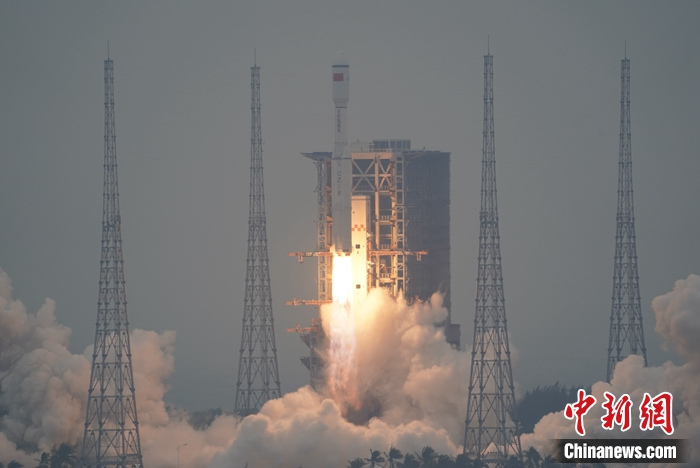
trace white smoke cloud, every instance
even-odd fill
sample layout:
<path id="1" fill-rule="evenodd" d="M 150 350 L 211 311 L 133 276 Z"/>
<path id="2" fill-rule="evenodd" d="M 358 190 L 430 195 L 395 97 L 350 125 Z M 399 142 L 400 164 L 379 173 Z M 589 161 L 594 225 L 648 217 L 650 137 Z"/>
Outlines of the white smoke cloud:
<path id="1" fill-rule="evenodd" d="M 177 464 L 177 446 L 182 467 L 228 468 L 247 464 L 251 467 L 344 466 L 349 459 L 368 454 L 369 449 L 387 450 L 392 445 L 405 452 L 416 452 L 428 444 L 441 453 L 456 455 L 461 448 L 470 362 L 469 355 L 453 350 L 445 341 L 441 328 L 433 326 L 447 317 L 438 294 L 428 302 L 409 305 L 403 298 L 394 299 L 378 288 L 369 295 L 356 315 L 357 345 L 357 389 L 365 407 L 353 416 L 365 422 L 353 425 L 344 414 L 349 409 L 307 386 L 267 403 L 258 414 L 241 419 L 233 416 L 218 416 L 207 429 L 197 430 L 188 423 L 188 412 L 167 407 L 163 400 L 168 388 L 166 382 L 174 370 L 175 332 L 132 331 L 131 339 L 141 439 L 144 464 L 151 468 L 171 468 Z M 35 314 L 28 313 L 22 302 L 13 299 L 9 277 L 0 269 L 0 422 L 0 462 L 15 459 L 30 467 L 41 451 L 48 451 L 62 443 L 76 444 L 82 436 L 90 366 L 91 346 L 78 356 L 68 351 L 70 330 L 55 321 L 55 304 L 49 298 Z M 637 355 L 618 363 L 612 383 L 598 382 L 591 389 L 599 403 L 585 416 L 588 436 L 606 438 L 612 434 L 601 427 L 603 393 L 628 394 L 638 408 L 645 391 L 653 396 L 665 391 L 673 393 L 674 437 L 690 439 L 696 449 L 700 446 L 700 348 L 696 338 L 700 329 L 700 277 L 693 275 L 677 283 L 673 291 L 653 301 L 658 333 L 688 361 L 679 366 L 669 362 L 657 367 L 645 367 Z M 533 433 L 522 436 L 523 449 L 533 446 L 546 454 L 552 439 L 576 437 L 573 422 L 565 418 L 562 411 L 545 416 L 536 426 Z M 636 423 L 625 436 L 659 438 L 661 430 L 641 431 Z"/>
<path id="2" fill-rule="evenodd" d="M 352 424 L 343 415 L 347 408 L 307 387 L 267 403 L 257 415 L 246 417 L 239 428 L 238 436 L 226 452 L 214 458 L 211 468 L 247 465 L 251 467 L 345 466 L 348 460 L 368 454 L 370 449 L 387 451 L 392 445 L 405 452 L 417 452 L 428 444 L 441 453 L 456 455 L 462 438 L 469 370 L 469 357 L 453 349 L 446 343 L 443 331 L 433 325 L 446 319 L 447 312 L 442 306 L 441 297 L 436 295 L 427 303 L 408 305 L 403 298 L 393 299 L 382 289 L 374 289 L 363 303 L 354 306 L 357 353 L 354 359 L 357 369 L 357 386 L 361 400 L 368 406 L 360 416 L 375 415 L 363 424 Z"/>
<path id="3" fill-rule="evenodd" d="M 0 411 L 0 462 L 7 463 L 13 458 L 26 466 L 33 466 L 40 453 L 50 451 L 63 443 L 74 445 L 79 442 L 83 434 L 91 363 L 92 345 L 88 346 L 83 354 L 73 354 L 68 350 L 71 330 L 55 321 L 55 302 L 48 298 L 36 314 L 29 313 L 21 302 L 12 298 L 12 288 L 9 276 L 0 268 Z M 206 431 L 196 431 L 187 423 L 187 413 L 168 414 L 163 398 L 168 388 L 165 383 L 174 370 L 174 349 L 175 333 L 169 330 L 161 334 L 151 331 L 133 330 L 131 337 L 137 405 L 144 463 L 153 468 L 172 468 L 176 462 L 176 445 L 185 442 L 193 449 L 189 451 L 182 450 L 183 461 L 189 460 L 191 466 L 206 466 L 213 455 L 230 445 L 237 423 L 237 418 L 220 416 Z"/>
<path id="4" fill-rule="evenodd" d="M 652 305 L 656 318 L 656 330 L 666 341 L 666 346 L 677 350 L 688 362 L 678 366 L 669 361 L 658 367 L 645 367 L 642 356 L 633 355 L 617 364 L 611 383 L 598 382 L 593 385 L 591 392 L 598 402 L 584 417 L 587 438 L 607 438 L 620 435 L 619 425 L 613 431 L 603 430 L 600 418 L 605 414 L 602 404 L 605 400 L 604 392 L 608 391 L 618 398 L 624 394 L 628 394 L 633 403 L 632 427 L 625 433 L 624 438 L 661 438 L 666 436 L 659 428 L 649 431 L 642 431 L 639 427 L 638 410 L 645 392 L 653 397 L 663 392 L 670 392 L 673 396 L 674 438 L 687 439 L 692 444 L 691 461 L 696 467 L 700 462 L 700 276 L 690 275 L 687 279 L 677 281 L 673 291 L 654 299 Z M 543 453 L 549 453 L 551 440 L 578 437 L 574 428 L 574 421 L 565 419 L 564 410 L 544 416 L 536 425 L 532 434 L 523 435 L 521 440 L 524 451 L 531 446 Z"/>
<path id="5" fill-rule="evenodd" d="M 369 295 L 358 316 L 358 389 L 363 399 L 370 402 L 376 416 L 363 424 L 351 424 L 343 415 L 345 409 L 331 399 L 306 387 L 267 403 L 258 414 L 243 418 L 220 416 L 205 430 L 196 430 L 188 422 L 188 412 L 165 407 L 166 381 L 174 370 L 174 332 L 132 331 L 131 342 L 143 461 L 150 468 L 171 468 L 177 464 L 177 446 L 184 444 L 179 451 L 181 466 L 186 467 L 274 466 L 344 466 L 349 459 L 364 455 L 372 448 L 385 451 L 394 445 L 405 452 L 418 451 L 427 444 L 441 453 L 458 454 L 463 428 L 469 359 L 446 344 L 442 331 L 433 324 L 445 320 L 446 314 L 438 294 L 428 303 L 409 305 L 401 298 L 395 300 L 382 290 L 375 290 Z M 55 304 L 49 298 L 36 314 L 28 313 L 22 303 L 12 299 L 10 279 L 0 271 L 0 406 L 8 411 L 0 420 L 0 462 L 16 459 L 29 467 L 42 451 L 49 451 L 62 443 L 76 444 L 82 438 L 92 345 L 79 355 L 69 353 L 70 330 L 55 321 Z"/>
<path id="6" fill-rule="evenodd" d="M 656 325 L 655 329 L 666 341 L 667 349 L 670 345 L 682 356 L 692 361 L 700 361 L 700 302 L 700 275 L 690 275 L 687 279 L 676 281 L 673 291 L 664 295 L 655 298 L 652 303 L 656 318 Z"/>
<path id="7" fill-rule="evenodd" d="M 0 443 L 4 455 L 16 451 L 16 446 L 27 449 L 50 449 L 56 441 L 74 443 L 82 436 L 80 424 L 82 405 L 89 378 L 89 364 L 83 356 L 73 354 L 67 349 L 71 332 L 67 327 L 57 324 L 54 316 L 55 304 L 48 298 L 36 314 L 27 314 L 25 306 L 19 301 L 13 300 L 10 279 L 4 271 L 0 270 L 0 390 L 0 406 L 5 414 L 0 419 L 3 434 Z M 24 453 L 18 452 L 14 458 L 28 462 Z"/>

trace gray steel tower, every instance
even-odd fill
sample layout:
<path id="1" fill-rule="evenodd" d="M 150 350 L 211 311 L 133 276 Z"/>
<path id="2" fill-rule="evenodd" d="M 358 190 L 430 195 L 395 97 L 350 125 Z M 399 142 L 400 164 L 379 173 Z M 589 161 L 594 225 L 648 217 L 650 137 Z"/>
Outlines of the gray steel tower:
<path id="1" fill-rule="evenodd" d="M 621 62 L 621 104 L 618 189 L 616 240 L 614 264 L 613 289 L 607 367 L 607 382 L 611 380 L 616 364 L 631 354 L 642 354 L 646 366 L 647 363 L 643 329 L 637 260 L 633 200 L 630 109 L 630 61 L 625 57 Z"/>
<path id="2" fill-rule="evenodd" d="M 504 301 L 498 220 L 495 164 L 493 94 L 493 57 L 489 53 L 484 58 L 484 110 L 482 176 L 478 270 L 475 319 L 464 445 L 464 454 L 474 459 L 502 468 L 511 456 L 522 460 L 521 446 L 514 420 L 515 400 Z"/>
<path id="3" fill-rule="evenodd" d="M 130 344 L 121 231 L 117 169 L 114 106 L 113 62 L 109 58 L 104 62 L 105 78 L 105 112 L 103 213 L 98 308 L 95 338 L 84 433 L 80 462 L 80 467 L 142 467 L 142 462 Z"/>
<path id="4" fill-rule="evenodd" d="M 257 412 L 268 400 L 281 397 L 281 393 L 275 341 L 266 229 L 266 220 L 263 178 L 260 100 L 260 68 L 255 65 L 251 68 L 251 152 L 247 268 L 241 343 L 235 406 L 235 411 L 242 416 Z"/>

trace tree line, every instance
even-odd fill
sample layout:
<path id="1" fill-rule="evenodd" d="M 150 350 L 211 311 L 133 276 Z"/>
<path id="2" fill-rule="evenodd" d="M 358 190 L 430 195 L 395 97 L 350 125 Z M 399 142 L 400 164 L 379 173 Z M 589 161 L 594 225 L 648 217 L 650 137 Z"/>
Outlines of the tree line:
<path id="1" fill-rule="evenodd" d="M 348 461 L 347 468 L 435 468 L 492 468 L 487 464 L 481 461 L 472 459 L 463 454 L 455 456 L 440 454 L 429 446 L 425 446 L 420 452 L 410 453 L 404 453 L 392 446 L 387 453 L 370 449 L 370 455 L 366 458 L 359 457 Z M 531 447 L 523 453 L 523 460 L 513 455 L 505 463 L 501 468 L 547 468 L 571 466 L 571 464 L 564 465 L 556 462 L 550 455 L 543 457 L 535 448 Z M 576 464 L 576 468 L 607 468 L 603 463 Z"/>
<path id="2" fill-rule="evenodd" d="M 37 459 L 38 465 L 29 468 L 72 468 L 76 465 L 77 459 L 75 452 L 75 448 L 65 443 L 54 449 L 51 453 L 45 452 L 41 454 L 40 459 Z M 4 463 L 0 462 L 0 468 L 25 468 L 25 465 L 12 459 L 5 467 Z"/>

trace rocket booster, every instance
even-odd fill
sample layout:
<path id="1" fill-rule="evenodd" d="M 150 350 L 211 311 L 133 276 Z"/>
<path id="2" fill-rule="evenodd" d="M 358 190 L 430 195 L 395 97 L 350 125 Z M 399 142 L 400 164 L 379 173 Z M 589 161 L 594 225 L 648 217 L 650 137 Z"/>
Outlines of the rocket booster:
<path id="1" fill-rule="evenodd" d="M 332 202 L 331 206 L 332 214 L 332 237 L 336 252 L 342 251 L 349 255 L 352 251 L 351 230 L 352 203 L 351 198 L 352 169 L 350 152 L 348 147 L 347 130 L 347 105 L 349 98 L 349 64 L 345 55 L 342 51 L 337 54 L 332 66 L 332 91 L 335 108 L 335 147 L 332 155 L 331 176 Z"/>

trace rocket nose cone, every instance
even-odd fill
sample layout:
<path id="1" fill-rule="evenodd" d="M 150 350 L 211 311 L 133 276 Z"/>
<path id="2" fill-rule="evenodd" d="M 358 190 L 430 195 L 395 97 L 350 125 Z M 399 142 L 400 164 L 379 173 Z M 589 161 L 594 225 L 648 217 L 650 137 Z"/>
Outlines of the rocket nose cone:
<path id="1" fill-rule="evenodd" d="M 333 66 L 349 66 L 349 63 L 346 56 L 344 51 L 340 51 L 338 52 L 337 52 L 336 56 L 333 62 Z"/>

